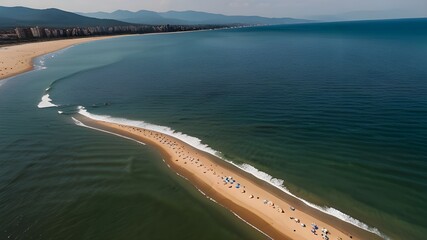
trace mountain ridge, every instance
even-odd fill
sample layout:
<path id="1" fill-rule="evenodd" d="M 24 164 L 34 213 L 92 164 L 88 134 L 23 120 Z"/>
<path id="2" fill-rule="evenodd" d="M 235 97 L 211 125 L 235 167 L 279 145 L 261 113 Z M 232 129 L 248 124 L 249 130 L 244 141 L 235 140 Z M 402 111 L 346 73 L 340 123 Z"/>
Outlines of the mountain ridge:
<path id="1" fill-rule="evenodd" d="M 139 24 L 151 24 L 158 22 L 165 24 L 190 24 L 194 25 L 203 24 L 282 24 L 303 23 L 312 22 L 312 20 L 288 18 L 272 18 L 256 16 L 232 16 L 221 14 L 196 11 L 191 10 L 185 11 L 176 11 L 158 12 L 146 10 L 133 11 L 123 10 L 118 10 L 111 12 L 76 13 L 85 16 L 105 19 L 107 18 Z"/>
<path id="2" fill-rule="evenodd" d="M 130 24 L 121 21 L 109 19 L 100 19 L 89 17 L 79 15 L 75 13 L 69 12 L 54 8 L 44 9 L 35 9 L 23 7 L 4 7 L 0 6 L 0 27 L 27 27 L 32 26 L 55 27 L 77 27 L 100 26 L 109 26 L 128 25 Z"/>

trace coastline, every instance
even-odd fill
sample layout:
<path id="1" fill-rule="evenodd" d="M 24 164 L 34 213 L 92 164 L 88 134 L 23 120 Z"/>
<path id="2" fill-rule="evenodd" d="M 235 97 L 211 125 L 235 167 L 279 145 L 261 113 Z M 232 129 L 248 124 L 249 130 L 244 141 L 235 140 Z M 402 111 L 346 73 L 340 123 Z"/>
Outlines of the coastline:
<path id="1" fill-rule="evenodd" d="M 160 152 L 168 166 L 177 173 L 182 176 L 209 198 L 231 211 L 245 222 L 274 239 L 322 239 L 322 228 L 328 229 L 328 239 L 381 239 L 380 237 L 311 207 L 301 201 L 258 179 L 246 172 L 210 154 L 197 149 L 172 136 L 151 130 L 101 121 L 78 116 L 78 120 L 87 126 L 94 127 L 129 138 L 146 143 Z M 319 227 L 315 235 L 311 232 L 313 222 Z M 235 183 L 225 183 L 223 179 L 232 176 Z M 238 182 L 240 187 L 235 187 Z"/>
<path id="2" fill-rule="evenodd" d="M 34 69 L 33 60 L 38 57 L 54 52 L 76 45 L 94 41 L 127 36 L 131 35 L 115 35 L 113 36 L 109 36 L 91 37 L 85 38 L 65 39 L 49 41 L 28 43 L 15 45 L 11 45 L 0 47 L 0 81 L 26 72 Z"/>
<path id="3" fill-rule="evenodd" d="M 36 42 L 13 45 L 0 46 L 0 81 L 7 79 L 32 70 L 34 69 L 33 60 L 38 57 L 64 49 L 73 46 L 94 41 L 114 38 L 131 36 L 150 35 L 170 34 L 189 33 L 193 32 L 212 31 L 209 29 L 202 29 L 200 30 L 170 32 L 149 33 L 141 34 L 131 34 L 119 35 L 103 36 L 67 39 L 56 40 L 40 42 Z M 212 29 L 215 30 L 225 30 L 222 28 L 218 29 Z"/>

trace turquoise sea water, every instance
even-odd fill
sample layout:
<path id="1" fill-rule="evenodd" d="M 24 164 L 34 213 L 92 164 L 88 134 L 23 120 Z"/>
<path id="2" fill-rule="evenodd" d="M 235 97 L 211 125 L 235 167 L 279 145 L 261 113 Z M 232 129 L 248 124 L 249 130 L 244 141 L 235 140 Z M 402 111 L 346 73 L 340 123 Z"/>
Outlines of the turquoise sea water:
<path id="1" fill-rule="evenodd" d="M 168 127 L 200 139 L 227 159 L 244 166 L 255 175 L 265 171 L 265 179 L 285 187 L 294 194 L 318 206 L 333 207 L 326 210 L 331 214 L 343 217 L 350 216 L 349 222 L 358 223 L 355 219 L 393 239 L 423 239 L 427 232 L 427 62 L 427 20 L 395 20 L 263 27 L 164 35 L 133 36 L 83 44 L 39 59 L 35 63 L 46 68 L 21 75 L 0 84 L 0 238 L 23 239 L 259 239 L 264 237 L 230 213 L 205 197 L 165 166 L 159 154 L 147 147 L 131 141 L 75 125 L 72 119 L 81 105 L 91 113 L 147 122 Z M 47 94 L 58 107 L 38 108 L 41 98 Z"/>

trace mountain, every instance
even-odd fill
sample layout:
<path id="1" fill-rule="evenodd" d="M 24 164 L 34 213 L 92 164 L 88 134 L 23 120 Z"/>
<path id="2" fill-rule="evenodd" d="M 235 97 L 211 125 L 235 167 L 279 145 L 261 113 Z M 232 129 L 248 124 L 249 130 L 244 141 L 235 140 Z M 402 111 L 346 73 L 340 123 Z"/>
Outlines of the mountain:
<path id="1" fill-rule="evenodd" d="M 45 9 L 41 10 L 22 7 L 0 7 L 0 27 L 4 28 L 9 27 L 41 26 L 44 27 L 72 27 L 77 26 L 81 27 L 94 26 L 108 26 L 129 25 L 129 23 L 125 23 L 120 21 L 108 19 L 100 19 L 78 15 L 78 14 L 68 12 L 57 9 Z"/>
<path id="2" fill-rule="evenodd" d="M 143 10 L 135 12 L 123 10 L 119 10 L 111 13 L 104 12 L 86 13 L 77 13 L 84 16 L 105 19 L 112 19 L 134 23 L 143 24 L 194 24 L 192 25 L 201 24 L 217 24 L 221 25 L 234 24 L 282 24 L 301 23 L 312 22 L 308 20 L 288 18 L 270 18 L 255 16 L 229 16 L 221 14 L 217 14 L 193 11 L 180 11 L 156 12 Z"/>
<path id="3" fill-rule="evenodd" d="M 221 24 L 289 24 L 294 23 L 311 22 L 308 20 L 288 18 L 271 18 L 255 16 L 229 16 L 221 14 L 215 14 L 202 12 L 192 11 L 168 11 L 170 12 L 160 13 L 161 16 L 174 19 L 179 19 L 185 21 L 194 22 L 198 22 L 204 24 L 210 23 Z"/>
<path id="4" fill-rule="evenodd" d="M 309 18 L 321 21 L 344 21 L 365 20 L 375 20 L 392 19 L 415 18 L 423 18 L 427 17 L 427 12 L 414 13 L 413 11 L 409 11 L 404 9 L 388 9 L 390 10 L 374 11 L 375 10 L 367 11 L 354 11 L 331 15 L 320 15 L 312 16 Z"/>
<path id="5" fill-rule="evenodd" d="M 157 25 L 160 24 L 176 24 L 174 25 L 183 24 L 190 24 L 189 22 L 178 19 L 171 19 L 162 16 L 158 13 L 153 11 L 141 10 L 137 12 L 133 12 L 124 10 L 118 10 L 111 13 L 106 12 L 84 13 L 76 13 L 83 16 L 96 18 L 101 19 L 113 19 L 132 23 Z"/>
<path id="6" fill-rule="evenodd" d="M 156 12 L 143 10 L 135 12 L 120 10 L 110 13 L 105 12 L 87 13 L 73 13 L 54 8 L 48 9 L 35 9 L 23 7 L 0 7 L 0 28 L 37 26 L 46 27 L 68 27 L 109 26 L 129 25 L 129 23 L 138 24 L 163 25 L 163 24 L 180 25 L 192 25 L 215 24 L 220 25 L 243 24 L 282 24 L 310 22 L 307 20 L 288 18 L 270 18 L 254 16 L 228 16 L 220 14 L 216 14 L 192 11 L 182 11 Z"/>

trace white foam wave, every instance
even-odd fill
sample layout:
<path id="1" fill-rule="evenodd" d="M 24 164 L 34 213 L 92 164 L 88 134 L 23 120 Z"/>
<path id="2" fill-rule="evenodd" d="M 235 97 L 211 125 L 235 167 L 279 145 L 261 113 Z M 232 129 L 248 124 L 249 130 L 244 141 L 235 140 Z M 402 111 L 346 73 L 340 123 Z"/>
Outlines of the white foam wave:
<path id="1" fill-rule="evenodd" d="M 33 68 L 36 70 L 43 70 L 48 68 L 45 65 L 45 60 L 46 56 L 42 56 L 38 58 L 36 59 L 38 60 L 34 61 Z"/>
<path id="2" fill-rule="evenodd" d="M 275 178 L 268 174 L 248 164 L 241 164 L 239 165 L 227 160 L 226 161 L 258 178 L 270 184 L 288 194 L 298 199 L 303 202 L 307 205 L 329 215 L 331 215 L 337 218 L 353 225 L 360 228 L 375 234 L 385 239 L 390 239 L 376 228 L 368 225 L 334 208 L 325 206 L 319 206 L 308 201 L 295 195 L 288 190 L 283 184 L 285 180 Z"/>
<path id="3" fill-rule="evenodd" d="M 334 208 L 325 206 L 319 206 L 309 202 L 291 193 L 284 185 L 284 180 L 276 178 L 258 169 L 251 165 L 245 163 L 243 164 L 237 164 L 229 160 L 223 158 L 219 152 L 202 143 L 200 139 L 185 134 L 180 132 L 177 132 L 168 127 L 151 124 L 143 121 L 138 121 L 121 118 L 112 117 L 107 115 L 98 115 L 90 113 L 83 107 L 79 106 L 79 112 L 78 113 L 91 119 L 130 126 L 148 129 L 172 136 L 202 151 L 209 153 L 222 159 L 259 179 L 264 181 L 286 193 L 300 200 L 311 207 L 349 223 L 355 226 L 375 234 L 385 239 L 390 239 L 377 229 L 378 228 L 371 227 L 357 219 L 354 218 Z"/>
<path id="4" fill-rule="evenodd" d="M 171 168 L 169 164 L 163 159 L 162 159 L 165 164 L 166 164 L 168 168 Z"/>
<path id="5" fill-rule="evenodd" d="M 108 133 L 113 135 L 118 136 L 125 139 L 131 140 L 140 144 L 144 145 L 146 144 L 142 142 L 129 137 L 125 136 L 115 133 L 101 129 L 93 127 L 86 125 L 80 121 L 72 117 L 72 119 L 76 125 L 87 128 L 103 132 Z"/>
<path id="6" fill-rule="evenodd" d="M 217 203 L 218 205 L 218 202 L 214 199 L 212 198 L 200 189 L 195 186 L 196 189 L 204 196 L 211 201 Z M 222 206 L 221 203 L 220 205 Z"/>
<path id="7" fill-rule="evenodd" d="M 38 105 L 38 108 L 42 108 L 57 107 L 57 105 L 56 105 L 51 102 L 52 100 L 51 98 L 50 100 L 49 94 L 45 94 L 41 99 L 41 101 Z"/>
<path id="8" fill-rule="evenodd" d="M 35 70 L 43 70 L 48 68 L 45 66 L 46 62 L 46 60 L 50 58 L 54 58 L 58 55 L 64 52 L 74 46 L 71 46 L 54 52 L 53 53 L 49 53 L 45 55 L 39 57 L 34 61 L 33 66 Z"/>
<path id="9" fill-rule="evenodd" d="M 185 134 L 180 132 L 177 132 L 172 129 L 168 127 L 151 124 L 143 121 L 138 121 L 121 118 L 117 118 L 105 115 L 97 115 L 90 113 L 83 107 L 79 106 L 79 112 L 78 113 L 89 118 L 96 120 L 108 122 L 125 125 L 134 127 L 143 128 L 150 130 L 159 132 L 168 135 L 172 136 L 200 150 L 214 155 L 219 157 L 219 153 L 205 144 L 202 144 L 200 139 Z"/>

